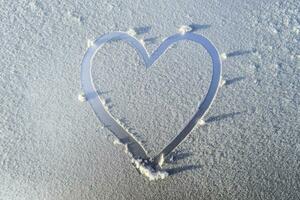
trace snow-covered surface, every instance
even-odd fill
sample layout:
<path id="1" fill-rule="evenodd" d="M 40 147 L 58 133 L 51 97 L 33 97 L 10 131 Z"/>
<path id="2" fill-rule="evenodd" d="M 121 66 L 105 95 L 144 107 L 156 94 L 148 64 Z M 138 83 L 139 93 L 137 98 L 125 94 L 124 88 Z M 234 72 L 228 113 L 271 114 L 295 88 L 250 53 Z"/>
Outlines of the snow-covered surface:
<path id="1" fill-rule="evenodd" d="M 220 57 L 222 60 L 226 60 L 227 58 L 227 57 L 226 53 L 222 53 L 221 52 Z"/>
<path id="2" fill-rule="evenodd" d="M 226 80 L 222 79 L 220 82 L 220 87 L 222 87 L 226 84 Z"/>
<path id="3" fill-rule="evenodd" d="M 158 164 L 161 168 L 162 166 L 163 165 L 165 161 L 164 154 L 161 154 L 159 158 L 159 160 Z"/>
<path id="4" fill-rule="evenodd" d="M 131 28 L 129 28 L 127 32 L 128 34 L 132 36 L 136 36 L 137 34 L 135 30 Z"/>
<path id="5" fill-rule="evenodd" d="M 118 139 L 114 139 L 113 142 L 114 145 L 123 145 L 123 143 Z"/>
<path id="6" fill-rule="evenodd" d="M 199 119 L 197 123 L 198 126 L 204 126 L 206 124 L 204 120 L 203 119 Z"/>
<path id="7" fill-rule="evenodd" d="M 164 179 L 168 176 L 168 173 L 165 171 L 161 171 L 152 169 L 151 167 L 143 164 L 142 160 L 140 160 L 132 159 L 132 162 L 137 169 L 138 169 L 141 174 L 145 176 L 151 181 L 157 180 Z"/>
<path id="8" fill-rule="evenodd" d="M 207 1 L 197 0 L 177 1 L 144 1 L 140 4 L 133 0 L 117 1 L 60 1 L 18 0 L 0 2 L 1 65 L 0 82 L 0 199 L 167 199 L 246 199 L 299 199 L 300 192 L 299 179 L 300 136 L 299 107 L 300 69 L 299 0 Z M 177 32 L 181 24 L 189 25 L 194 32 L 204 35 L 214 43 L 220 52 L 225 52 L 227 58 L 223 63 L 223 76 L 227 86 L 221 88 L 215 101 L 205 119 L 206 125 L 197 127 L 173 155 L 173 162 L 165 162 L 163 166 L 170 175 L 163 180 L 150 182 L 138 173 L 123 149 L 113 145 L 114 136 L 97 119 L 89 105 L 78 101 L 78 92 L 80 88 L 80 64 L 90 39 L 112 31 L 134 29 L 139 39 L 143 38 L 146 47 L 151 53 L 163 39 Z M 111 113 L 119 119 L 124 119 L 139 141 L 143 143 L 149 152 L 154 154 L 178 132 L 194 112 L 207 90 L 211 74 L 211 61 L 203 48 L 188 42 L 177 43 L 150 68 L 146 70 L 134 49 L 121 42 L 113 42 L 104 46 L 95 57 L 93 77 L 97 88 L 105 100 L 110 99 Z"/>
<path id="9" fill-rule="evenodd" d="M 191 27 L 188 25 L 184 25 L 180 26 L 180 27 L 178 31 L 182 34 L 184 34 L 188 32 L 192 31 L 192 27 Z"/>
<path id="10" fill-rule="evenodd" d="M 87 100 L 87 99 L 84 93 L 80 93 L 78 96 L 78 100 L 81 102 L 86 102 Z"/>
<path id="11" fill-rule="evenodd" d="M 94 45 L 94 41 L 90 39 L 87 39 L 87 47 L 90 47 Z"/>

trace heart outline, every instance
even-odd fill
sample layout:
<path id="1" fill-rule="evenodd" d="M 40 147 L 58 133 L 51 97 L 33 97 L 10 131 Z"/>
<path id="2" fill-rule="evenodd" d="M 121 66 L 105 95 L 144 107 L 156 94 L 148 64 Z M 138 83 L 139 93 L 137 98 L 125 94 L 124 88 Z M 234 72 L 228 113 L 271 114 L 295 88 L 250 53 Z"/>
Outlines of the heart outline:
<path id="1" fill-rule="evenodd" d="M 175 34 L 165 39 L 155 51 L 150 55 L 143 45 L 135 38 L 124 32 L 112 32 L 99 37 L 95 41 L 87 50 L 83 58 L 81 65 L 81 86 L 87 99 L 99 120 L 124 144 L 127 144 L 128 151 L 129 151 L 134 159 L 140 159 L 150 161 L 152 165 L 157 166 L 161 156 L 166 156 L 170 153 L 189 135 L 199 119 L 203 118 L 209 109 L 218 91 L 220 83 L 222 70 L 222 66 L 219 54 L 216 48 L 211 41 L 201 35 L 190 32 L 183 34 Z M 148 157 L 147 153 L 142 144 L 137 140 L 117 122 L 115 118 L 107 111 L 101 101 L 101 100 L 93 83 L 92 74 L 92 62 L 95 55 L 102 45 L 113 40 L 120 40 L 126 42 L 135 49 L 144 62 L 146 68 L 148 68 L 173 44 L 179 41 L 184 40 L 192 41 L 203 46 L 209 54 L 212 60 L 213 70 L 211 81 L 208 91 L 204 99 L 199 106 L 197 111 L 180 132 L 180 133 L 175 136 L 168 145 L 166 145 L 160 153 L 152 159 Z"/>

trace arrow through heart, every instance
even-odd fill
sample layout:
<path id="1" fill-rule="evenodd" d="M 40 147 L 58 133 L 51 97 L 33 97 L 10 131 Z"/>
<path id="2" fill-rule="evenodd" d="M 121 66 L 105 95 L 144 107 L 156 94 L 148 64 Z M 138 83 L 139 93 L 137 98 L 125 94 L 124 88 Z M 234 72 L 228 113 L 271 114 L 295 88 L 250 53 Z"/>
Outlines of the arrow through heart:
<path id="1" fill-rule="evenodd" d="M 81 85 L 87 99 L 99 120 L 118 138 L 120 142 L 127 145 L 128 150 L 134 160 L 134 163 L 141 173 L 150 177 L 149 173 L 153 171 L 157 175 L 162 175 L 157 172 L 161 163 L 162 159 L 169 155 L 189 134 L 199 120 L 203 118 L 211 105 L 217 93 L 220 84 L 221 76 L 221 63 L 218 51 L 212 43 L 206 38 L 204 36 L 189 32 L 182 34 L 176 34 L 168 37 L 150 56 L 144 46 L 135 38 L 124 32 L 114 32 L 102 36 L 96 39 L 92 46 L 89 47 L 83 58 L 81 66 Z M 147 69 L 173 44 L 182 40 L 189 40 L 201 45 L 205 48 L 211 57 L 213 69 L 212 77 L 208 91 L 204 99 L 199 106 L 196 112 L 189 121 L 178 134 L 178 135 L 173 138 L 170 143 L 163 148 L 157 155 L 151 158 L 147 155 L 146 151 L 140 142 L 131 134 L 125 129 L 119 121 L 115 119 L 106 107 L 102 100 L 99 96 L 93 82 L 92 75 L 92 65 L 93 59 L 98 50 L 103 44 L 113 40 L 121 40 L 126 42 L 136 49 L 138 53 L 143 60 Z"/>

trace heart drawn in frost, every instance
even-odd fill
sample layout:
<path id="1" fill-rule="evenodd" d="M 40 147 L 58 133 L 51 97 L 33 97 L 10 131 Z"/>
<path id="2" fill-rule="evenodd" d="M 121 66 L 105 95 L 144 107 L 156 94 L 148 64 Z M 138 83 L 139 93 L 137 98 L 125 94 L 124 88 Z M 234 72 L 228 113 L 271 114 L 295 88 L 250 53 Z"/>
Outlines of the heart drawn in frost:
<path id="1" fill-rule="evenodd" d="M 219 87 L 221 76 L 221 63 L 218 51 L 212 43 L 206 38 L 204 36 L 189 32 L 182 34 L 176 34 L 171 36 L 164 40 L 160 46 L 150 55 L 148 53 L 144 46 L 135 38 L 124 32 L 113 32 L 97 38 L 94 42 L 93 45 L 89 47 L 83 59 L 81 66 L 81 85 L 87 99 L 94 111 L 100 121 L 119 139 L 121 143 L 126 144 L 129 151 L 134 160 L 142 160 L 142 165 L 148 165 L 156 169 L 157 169 L 161 160 L 162 159 L 170 154 L 188 135 L 197 123 L 199 119 L 201 119 L 207 111 L 212 103 L 215 97 Z M 211 57 L 213 66 L 213 71 L 209 89 L 204 99 L 199 106 L 197 111 L 190 120 L 175 138 L 158 154 L 153 158 L 149 158 L 145 150 L 140 142 L 122 126 L 122 124 L 112 116 L 99 96 L 93 83 L 92 74 L 92 61 L 97 51 L 103 44 L 113 40 L 121 40 L 126 42 L 134 48 L 142 58 L 146 67 L 150 67 L 172 44 L 182 40 L 190 40 L 203 46 L 207 51 Z"/>

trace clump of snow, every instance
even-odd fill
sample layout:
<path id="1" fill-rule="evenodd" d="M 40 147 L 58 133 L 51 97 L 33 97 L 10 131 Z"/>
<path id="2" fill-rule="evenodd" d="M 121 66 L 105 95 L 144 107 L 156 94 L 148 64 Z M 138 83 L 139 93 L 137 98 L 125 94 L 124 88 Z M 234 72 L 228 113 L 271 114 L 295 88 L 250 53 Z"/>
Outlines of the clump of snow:
<path id="1" fill-rule="evenodd" d="M 161 167 L 163 164 L 165 160 L 164 158 L 164 154 L 161 154 L 159 160 L 158 165 Z"/>
<path id="2" fill-rule="evenodd" d="M 81 102 L 86 102 L 87 100 L 87 99 L 84 93 L 80 93 L 78 96 L 78 100 Z"/>
<path id="3" fill-rule="evenodd" d="M 123 145 L 123 143 L 120 143 L 122 142 L 118 139 L 115 139 L 113 142 L 114 145 Z"/>
<path id="4" fill-rule="evenodd" d="M 126 144 L 122 143 L 119 139 L 114 139 L 113 142 L 114 145 L 120 145 L 124 146 L 124 151 L 126 154 L 130 153 L 128 149 L 128 144 Z"/>
<path id="5" fill-rule="evenodd" d="M 127 34 L 131 35 L 132 36 L 136 36 L 137 34 L 135 30 L 131 28 L 129 28 L 127 32 Z"/>
<path id="6" fill-rule="evenodd" d="M 226 60 L 227 58 L 227 54 L 226 53 L 222 53 L 220 54 L 221 60 Z"/>
<path id="7" fill-rule="evenodd" d="M 104 105 L 106 105 L 107 104 L 106 99 L 100 96 L 99 95 L 100 102 Z"/>
<path id="8" fill-rule="evenodd" d="M 162 179 L 166 178 L 168 175 L 169 174 L 165 171 L 155 171 L 152 167 L 148 166 L 147 166 L 143 163 L 141 159 L 132 159 L 132 162 L 135 166 L 140 172 L 143 175 L 147 177 L 150 181 Z"/>
<path id="9" fill-rule="evenodd" d="M 115 117 L 115 121 L 122 126 L 124 124 L 120 121 L 122 120 L 120 120 L 116 118 Z M 124 127 L 123 126 L 123 128 L 124 128 Z"/>
<path id="10" fill-rule="evenodd" d="M 182 25 L 179 29 L 178 31 L 182 34 L 184 34 L 188 32 L 192 31 L 192 27 L 191 27 L 187 25 Z"/>
<path id="11" fill-rule="evenodd" d="M 292 32 L 296 33 L 298 35 L 300 31 L 300 27 L 294 26 L 292 30 Z"/>
<path id="12" fill-rule="evenodd" d="M 204 120 L 203 119 L 199 119 L 197 123 L 198 126 L 204 126 L 206 124 Z"/>
<path id="13" fill-rule="evenodd" d="M 127 155 L 129 153 L 128 146 L 128 144 L 124 144 L 125 150 L 124 151 Z"/>
<path id="14" fill-rule="evenodd" d="M 222 87 L 226 84 L 226 80 L 222 79 L 220 82 L 220 87 Z"/>
<path id="15" fill-rule="evenodd" d="M 87 46 L 88 48 L 93 46 L 94 45 L 94 41 L 89 39 L 87 41 Z"/>
<path id="16" fill-rule="evenodd" d="M 145 46 L 145 42 L 143 38 L 139 40 L 140 43 L 144 46 Z"/>

